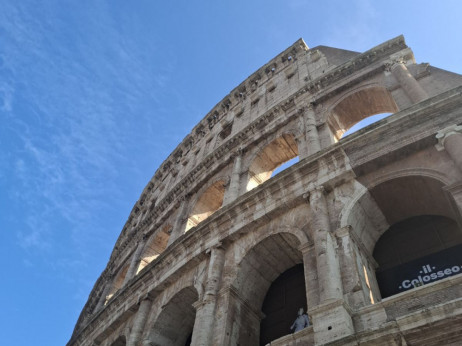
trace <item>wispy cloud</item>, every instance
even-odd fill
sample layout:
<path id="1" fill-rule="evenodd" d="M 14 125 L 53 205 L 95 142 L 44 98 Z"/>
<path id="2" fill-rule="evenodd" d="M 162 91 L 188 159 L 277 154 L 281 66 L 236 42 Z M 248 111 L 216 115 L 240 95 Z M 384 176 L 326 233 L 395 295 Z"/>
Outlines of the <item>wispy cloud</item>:
<path id="1" fill-rule="evenodd" d="M 17 222 L 15 231 L 18 243 L 25 250 L 43 251 L 56 250 L 68 240 L 73 241 L 68 256 L 76 254 L 82 258 L 94 252 L 95 241 L 110 247 L 101 234 L 111 232 L 115 238 L 121 228 L 100 231 L 105 224 L 101 215 L 110 215 L 111 208 L 121 204 L 123 185 L 127 171 L 138 172 L 131 153 L 138 143 L 145 143 L 153 133 L 142 127 L 142 123 L 152 123 L 151 114 L 139 114 L 139 101 L 155 105 L 169 79 L 168 72 L 171 67 L 167 64 L 155 70 L 147 70 L 142 49 L 121 38 L 118 26 L 103 3 L 95 6 L 94 11 L 79 14 L 79 18 L 87 21 L 76 32 L 68 29 L 65 16 L 53 16 L 54 11 L 62 11 L 61 6 L 48 4 L 39 10 L 44 12 L 39 16 L 21 3 L 5 7 L 0 15 L 8 49 L 0 49 L 1 64 L 0 107 L 7 122 L 2 141 L 10 139 L 9 154 L 5 154 L 5 177 L 15 185 L 6 187 L 13 204 L 24 206 L 25 216 L 23 222 Z M 152 74 L 153 78 L 146 79 L 146 73 Z M 76 20 L 69 14 L 67 20 Z M 41 20 L 49 14 L 48 21 Z"/>

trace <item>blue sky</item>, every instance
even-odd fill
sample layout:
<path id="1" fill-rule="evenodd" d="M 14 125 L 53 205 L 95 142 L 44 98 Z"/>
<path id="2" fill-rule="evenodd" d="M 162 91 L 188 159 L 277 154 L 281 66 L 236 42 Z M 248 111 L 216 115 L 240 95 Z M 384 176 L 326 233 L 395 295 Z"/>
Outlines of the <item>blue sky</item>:
<path id="1" fill-rule="evenodd" d="M 309 47 L 324 45 L 359 51 L 364 51 L 400 34 L 404 34 L 418 61 L 462 74 L 462 36 L 460 18 L 462 3 L 458 1 L 328 1 L 318 2 L 297 0 L 275 1 L 197 1 L 43 0 L 0 0 L 0 259 L 2 263 L 0 306 L 0 339 L 2 345 L 64 345 L 70 338 L 74 325 L 94 283 L 106 264 L 113 246 L 136 200 L 159 165 L 202 117 L 229 92 L 253 72 L 302 36 Z"/>

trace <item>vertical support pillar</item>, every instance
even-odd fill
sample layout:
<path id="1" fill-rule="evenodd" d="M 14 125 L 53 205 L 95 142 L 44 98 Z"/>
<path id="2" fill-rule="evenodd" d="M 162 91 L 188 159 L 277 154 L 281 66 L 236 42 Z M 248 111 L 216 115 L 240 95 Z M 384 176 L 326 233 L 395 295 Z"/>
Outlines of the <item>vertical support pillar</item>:
<path id="1" fill-rule="evenodd" d="M 107 276 L 107 281 L 103 291 L 100 297 L 97 305 L 95 308 L 95 312 L 99 311 L 104 305 L 106 301 L 106 298 L 110 291 L 112 284 L 113 277 L 110 275 Z"/>
<path id="2" fill-rule="evenodd" d="M 220 287 L 225 257 L 225 250 L 222 248 L 221 243 L 210 249 L 210 259 L 208 267 L 208 273 L 203 300 L 195 304 L 196 312 L 196 317 L 192 339 L 192 345 L 197 346 L 207 346 L 212 344 L 212 340 L 214 328 L 214 316 L 217 299 L 217 294 Z"/>
<path id="3" fill-rule="evenodd" d="M 323 186 L 319 186 L 310 191 L 309 196 L 309 200 L 312 213 L 313 240 L 316 254 L 317 267 L 320 301 L 322 302 L 331 299 L 337 299 L 342 298 L 342 289 L 338 259 L 335 253 L 334 242 L 330 230 L 330 224 L 327 206 L 327 202 L 324 195 L 325 191 Z"/>
<path id="4" fill-rule="evenodd" d="M 436 136 L 438 143 L 436 147 L 438 151 L 446 150 L 446 151 L 461 172 L 462 172 L 462 126 L 458 125 L 452 125 L 438 132 Z"/>
<path id="5" fill-rule="evenodd" d="M 436 136 L 438 142 L 435 146 L 438 151 L 446 151 L 458 169 L 462 174 L 462 126 L 458 125 L 452 125 L 438 132 Z M 456 212 L 457 223 L 462 227 L 462 179 L 454 184 L 445 187 L 444 190 L 448 192 L 452 197 L 454 205 Z"/>
<path id="6" fill-rule="evenodd" d="M 140 305 L 135 317 L 132 329 L 128 341 L 127 346 L 139 346 L 140 342 L 144 329 L 151 307 L 152 303 L 149 297 L 147 297 L 141 301 Z"/>
<path id="7" fill-rule="evenodd" d="M 305 288 L 306 292 L 307 304 L 308 309 L 311 307 L 318 305 L 320 300 L 319 295 L 318 279 L 316 265 L 316 259 L 315 250 L 313 244 L 307 243 L 300 247 L 299 249 L 302 253 L 303 259 L 304 272 L 305 280 Z"/>
<path id="8" fill-rule="evenodd" d="M 223 202 L 223 206 L 228 204 L 233 201 L 239 196 L 240 188 L 240 181 L 242 161 L 243 151 L 242 147 L 235 152 L 233 168 L 229 186 L 225 194 Z"/>
<path id="9" fill-rule="evenodd" d="M 337 257 L 334 243 L 335 239 L 330 231 L 330 223 L 326 198 L 325 198 L 323 185 L 313 188 L 309 193 L 309 201 L 312 212 L 312 218 L 311 222 L 312 228 L 312 235 L 316 259 L 316 266 L 319 297 L 319 304 L 316 306 L 309 306 L 308 311 L 312 318 L 314 334 L 315 345 L 323 345 L 350 335 L 354 334 L 354 329 L 349 306 L 343 301 L 343 290 L 339 265 L 339 261 Z"/>
<path id="10" fill-rule="evenodd" d="M 178 216 L 176 218 L 167 246 L 168 246 L 172 243 L 184 233 L 187 214 L 189 205 L 189 196 L 185 195 L 182 199 Z"/>
<path id="11" fill-rule="evenodd" d="M 338 237 L 340 243 L 339 248 L 339 257 L 342 270 L 342 282 L 344 289 L 345 297 L 350 306 L 361 306 L 375 303 L 379 299 L 373 289 L 372 285 L 367 283 L 365 275 L 368 275 L 367 268 L 361 257 L 359 244 L 360 240 L 356 238 L 352 232 L 351 225 L 337 229 L 335 232 L 336 237 Z M 375 268 L 375 261 L 370 257 L 368 261 L 374 261 L 373 265 Z M 370 282 L 372 278 L 366 278 Z M 361 273 L 361 265 L 363 267 Z M 367 273 L 363 273 L 365 269 Z"/>
<path id="12" fill-rule="evenodd" d="M 299 110 L 301 118 L 301 129 L 303 133 L 304 141 L 303 145 L 299 149 L 299 154 L 301 160 L 321 150 L 319 135 L 316 125 L 316 119 L 314 109 L 312 104 L 308 104 L 307 106 L 304 106 Z"/>
<path id="13" fill-rule="evenodd" d="M 145 242 L 145 236 L 143 236 L 142 240 L 138 242 L 138 244 L 136 249 L 131 259 L 130 265 L 127 271 L 124 281 L 123 285 L 124 285 L 136 275 L 136 271 L 140 260 L 140 257 L 144 248 Z"/>
<path id="14" fill-rule="evenodd" d="M 423 89 L 418 82 L 412 75 L 407 68 L 403 61 L 397 60 L 392 63 L 390 67 L 390 71 L 400 84 L 413 103 L 418 103 L 429 97 Z"/>

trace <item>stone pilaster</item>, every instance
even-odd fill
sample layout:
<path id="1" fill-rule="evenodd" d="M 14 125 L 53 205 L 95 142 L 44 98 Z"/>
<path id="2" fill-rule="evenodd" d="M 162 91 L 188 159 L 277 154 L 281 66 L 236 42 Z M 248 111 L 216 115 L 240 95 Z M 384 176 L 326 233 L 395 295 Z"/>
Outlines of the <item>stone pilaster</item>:
<path id="1" fill-rule="evenodd" d="M 134 321 L 133 326 L 126 346 L 136 346 L 140 345 L 142 336 L 147 319 L 148 318 L 152 303 L 149 297 L 147 297 L 141 301 L 137 312 Z"/>
<path id="2" fill-rule="evenodd" d="M 194 331 L 191 344 L 195 346 L 206 346 L 212 344 L 212 340 L 214 328 L 214 317 L 217 300 L 217 292 L 219 291 L 224 263 L 225 257 L 225 251 L 220 244 L 210 249 L 210 259 L 208 267 L 208 273 L 204 296 L 202 300 L 193 304 L 196 309 L 196 319 L 194 325 Z"/>
<path id="3" fill-rule="evenodd" d="M 184 233 L 188 209 L 189 209 L 189 196 L 184 196 L 181 202 L 181 204 L 179 208 L 180 209 L 175 221 L 167 246 L 168 246 L 172 243 Z"/>
<path id="4" fill-rule="evenodd" d="M 223 202 L 223 206 L 224 206 L 235 200 L 239 196 L 240 188 L 240 181 L 242 162 L 242 157 L 244 152 L 241 148 L 235 152 L 234 161 L 232 173 L 228 189 L 225 194 Z"/>
<path id="5" fill-rule="evenodd" d="M 331 299 L 338 299 L 342 297 L 342 285 L 341 283 L 338 259 L 335 252 L 334 240 L 330 231 L 330 224 L 326 199 L 324 193 L 324 186 L 319 186 L 309 192 L 309 201 L 312 212 L 312 218 L 311 222 L 313 231 L 312 234 L 316 255 L 318 281 L 320 300 L 322 302 Z"/>
<path id="6" fill-rule="evenodd" d="M 305 286 L 307 302 L 307 307 L 318 305 L 320 300 L 319 294 L 318 279 L 316 266 L 317 266 L 315 249 L 313 244 L 307 243 L 300 247 L 299 250 L 301 251 L 303 258 L 303 262 L 305 281 Z"/>
<path id="7" fill-rule="evenodd" d="M 317 186 L 309 192 L 309 200 L 312 218 L 311 223 L 313 240 L 316 259 L 316 264 L 319 298 L 317 306 L 308 306 L 308 312 L 312 319 L 315 336 L 315 345 L 322 345 L 349 335 L 355 334 L 350 309 L 343 299 L 343 289 L 339 262 L 336 252 L 335 239 L 330 230 L 330 223 L 327 203 L 323 186 Z"/>
<path id="8" fill-rule="evenodd" d="M 413 103 L 417 103 L 422 101 L 428 97 L 428 95 L 409 71 L 403 61 L 397 60 L 390 64 L 389 68 L 394 77 L 396 78 L 403 89 Z"/>
<path id="9" fill-rule="evenodd" d="M 438 132 L 436 136 L 438 143 L 436 147 L 438 151 L 446 150 L 446 151 L 461 172 L 462 172 L 462 126 L 458 125 L 452 125 Z"/>
<path id="10" fill-rule="evenodd" d="M 303 136 L 301 145 L 299 149 L 299 156 L 301 160 L 317 152 L 321 149 L 319 136 L 318 131 L 316 126 L 316 122 L 315 113 L 312 105 L 310 104 L 299 109 L 301 119 L 302 129 Z"/>
<path id="11" fill-rule="evenodd" d="M 127 271 L 124 281 L 123 285 L 124 285 L 136 275 L 136 271 L 138 267 L 140 260 L 141 255 L 145 245 L 145 239 L 143 236 L 143 239 L 139 242 L 135 251 L 131 259 L 130 265 Z"/>
<path id="12" fill-rule="evenodd" d="M 369 267 L 376 268 L 377 264 L 373 258 L 367 254 L 361 241 L 352 230 L 351 225 L 335 230 L 335 236 L 337 237 L 339 245 L 338 251 L 342 276 L 342 282 L 344 290 L 344 296 L 348 304 L 353 307 L 357 307 L 376 303 L 380 298 L 380 294 L 376 283 L 375 275 L 369 271 Z"/>
<path id="13" fill-rule="evenodd" d="M 264 316 L 260 311 L 256 311 L 247 300 L 242 297 L 236 288 L 232 286 L 224 287 L 217 293 L 219 305 L 215 314 L 216 319 L 212 344 L 217 345 L 229 346 L 238 344 L 243 345 L 257 345 L 259 340 L 260 324 L 261 320 Z"/>
<path id="14" fill-rule="evenodd" d="M 95 308 L 95 312 L 99 311 L 102 307 L 103 308 L 106 301 L 106 298 L 110 291 L 112 284 L 113 277 L 112 276 L 108 276 L 107 279 L 107 281 L 103 291 L 100 297 L 97 305 Z"/>

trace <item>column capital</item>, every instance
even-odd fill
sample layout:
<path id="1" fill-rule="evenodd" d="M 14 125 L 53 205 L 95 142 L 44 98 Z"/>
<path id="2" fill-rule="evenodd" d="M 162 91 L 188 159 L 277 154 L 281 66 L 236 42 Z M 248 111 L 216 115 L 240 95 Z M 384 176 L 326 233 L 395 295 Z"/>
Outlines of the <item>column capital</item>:
<path id="1" fill-rule="evenodd" d="M 309 103 L 305 103 L 297 107 L 297 111 L 299 114 L 303 114 L 308 111 L 312 111 L 314 110 L 314 106 L 313 103 L 307 102 Z"/>
<path id="2" fill-rule="evenodd" d="M 222 242 L 219 242 L 207 248 L 205 251 L 206 254 L 211 254 L 212 252 L 212 250 L 217 250 L 215 249 L 223 250 L 225 249 Z"/>
<path id="3" fill-rule="evenodd" d="M 395 68 L 399 66 L 403 66 L 406 67 L 406 61 L 407 61 L 404 57 L 400 56 L 397 56 L 393 57 L 384 63 L 384 67 L 385 71 L 390 72 Z"/>
<path id="4" fill-rule="evenodd" d="M 247 151 L 246 148 L 242 147 L 240 147 L 236 149 L 231 153 L 231 157 L 233 158 L 238 157 L 242 157 L 243 154 Z"/>
<path id="5" fill-rule="evenodd" d="M 319 199 L 320 197 L 325 195 L 327 191 L 326 187 L 323 185 L 319 185 L 309 188 L 309 190 L 305 193 L 303 194 L 303 198 L 309 203 L 311 203 L 315 200 Z"/>
<path id="6" fill-rule="evenodd" d="M 151 302 L 155 299 L 154 298 L 151 293 L 147 293 L 139 296 L 137 300 L 137 304 L 140 304 L 144 302 Z"/>
<path id="7" fill-rule="evenodd" d="M 462 126 L 460 125 L 451 125 L 439 131 L 438 132 L 435 137 L 438 141 L 438 142 L 435 146 L 438 151 L 441 151 L 445 149 L 445 142 L 448 137 L 455 134 L 462 134 Z"/>

